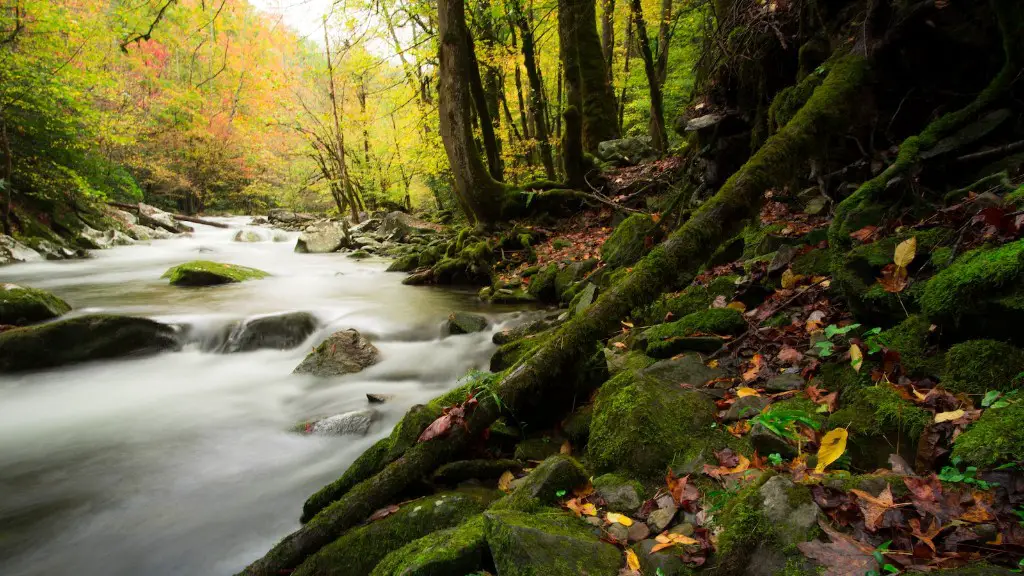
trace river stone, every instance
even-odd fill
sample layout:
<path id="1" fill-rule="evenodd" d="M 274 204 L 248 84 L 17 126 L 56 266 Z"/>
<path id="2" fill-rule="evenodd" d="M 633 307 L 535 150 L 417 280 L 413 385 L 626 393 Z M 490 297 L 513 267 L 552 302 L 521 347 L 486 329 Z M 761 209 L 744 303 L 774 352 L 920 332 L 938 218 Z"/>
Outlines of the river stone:
<path id="1" fill-rule="evenodd" d="M 279 230 L 275 230 L 272 234 L 272 241 L 276 243 L 288 242 L 290 239 L 287 233 Z"/>
<path id="2" fill-rule="evenodd" d="M 596 478 L 593 482 L 596 494 L 605 501 L 607 507 L 614 511 L 632 513 L 639 509 L 643 502 L 642 493 L 638 490 L 637 483 L 614 474 L 606 474 Z"/>
<path id="3" fill-rule="evenodd" d="M 645 539 L 649 537 L 651 533 L 650 529 L 646 523 L 642 522 L 634 522 L 628 529 L 627 534 L 629 543 L 637 542 Z"/>
<path id="4" fill-rule="evenodd" d="M 19 328 L 0 333 L 0 372 L 13 372 L 48 368 L 94 360 L 143 355 L 180 349 L 178 332 L 174 327 L 143 318 L 106 315 L 87 315 L 40 325 Z"/>
<path id="5" fill-rule="evenodd" d="M 310 374 L 323 377 L 338 376 L 345 374 L 358 372 L 376 363 L 379 359 L 379 352 L 375 346 L 367 340 L 355 329 L 349 329 L 334 333 L 315 348 L 294 371 L 295 374 Z"/>
<path id="6" fill-rule="evenodd" d="M 330 222 L 326 225 L 314 227 L 310 230 L 304 231 L 297 240 L 294 251 L 300 253 L 330 253 L 349 247 L 350 241 L 347 228 L 343 223 Z"/>
<path id="7" fill-rule="evenodd" d="M 265 349 L 287 350 L 299 346 L 319 327 L 319 323 L 313 315 L 307 312 L 288 313 L 261 317 L 250 320 L 236 327 L 228 337 L 220 352 L 231 353 Z"/>
<path id="8" fill-rule="evenodd" d="M 607 528 L 608 535 L 618 542 L 627 542 L 629 539 L 629 528 L 618 523 L 612 523 Z M 639 522 L 635 522 L 634 525 L 639 525 Z"/>
<path id="9" fill-rule="evenodd" d="M 682 558 L 672 547 L 652 553 L 653 548 L 659 543 L 654 539 L 646 539 L 634 545 L 632 549 L 639 559 L 642 574 L 658 574 L 659 570 L 667 576 L 678 576 L 691 573 Z"/>
<path id="10" fill-rule="evenodd" d="M 752 418 L 761 412 L 770 403 L 767 398 L 759 396 L 751 395 L 736 399 L 723 416 L 722 421 L 726 423 L 731 423 L 743 419 Z"/>
<path id="11" fill-rule="evenodd" d="M 447 325 L 450 334 L 468 334 L 483 331 L 488 326 L 488 322 L 486 318 L 480 315 L 463 312 L 454 312 L 449 315 Z"/>
<path id="12" fill-rule="evenodd" d="M 139 203 L 139 223 L 146 226 L 154 228 L 161 228 L 172 233 L 178 233 L 187 232 L 192 229 L 182 224 L 174 219 L 172 215 L 155 207 L 143 203 Z"/>
<path id="13" fill-rule="evenodd" d="M 659 533 L 665 530 L 672 522 L 678 510 L 674 504 L 670 503 L 669 505 L 653 511 L 648 515 L 647 524 L 653 533 Z"/>
<path id="14" fill-rule="evenodd" d="M 0 288 L 0 325 L 24 326 L 50 320 L 71 311 L 71 307 L 66 302 L 50 293 L 42 290 L 11 284 L 3 284 Z"/>
<path id="15" fill-rule="evenodd" d="M 134 245 L 135 241 L 128 235 L 118 230 L 111 229 L 106 231 L 103 235 L 104 239 L 108 246 L 127 246 Z"/>
<path id="16" fill-rule="evenodd" d="M 161 277 L 169 279 L 170 285 L 192 287 L 209 286 L 240 282 L 255 279 L 261 279 L 270 275 L 266 272 L 252 268 L 230 264 L 198 260 L 173 267 L 167 270 Z"/>
<path id="17" fill-rule="evenodd" d="M 390 553 L 416 540 L 436 531 L 457 526 L 481 512 L 501 493 L 495 490 L 467 489 L 436 494 L 401 504 L 397 511 L 383 518 L 349 530 L 308 558 L 293 572 L 291 576 L 366 576 Z"/>
<path id="18" fill-rule="evenodd" d="M 397 396 L 393 394 L 367 393 L 366 396 L 368 402 L 372 404 L 379 403 L 385 403 L 393 399 Z"/>
<path id="19" fill-rule="evenodd" d="M 38 252 L 22 244 L 10 236 L 0 234 L 0 265 L 4 265 L 19 262 L 41 261 L 44 258 Z"/>
<path id="20" fill-rule="evenodd" d="M 558 454 L 546 459 L 517 484 L 513 495 L 518 502 L 531 501 L 536 501 L 542 504 L 553 504 L 559 500 L 559 492 L 568 492 L 577 487 L 586 484 L 588 477 L 582 466 L 574 458 Z"/>
<path id="21" fill-rule="evenodd" d="M 789 545 L 806 541 L 808 536 L 816 527 L 821 511 L 810 495 L 807 486 L 797 487 L 791 480 L 784 476 L 773 476 L 764 483 L 759 490 L 762 500 L 762 512 L 770 522 L 776 535 L 780 538 L 782 545 Z M 794 497 L 802 491 L 805 498 Z"/>
<path id="22" fill-rule="evenodd" d="M 376 411 L 368 409 L 335 415 L 315 422 L 309 428 L 309 434 L 334 436 L 347 435 L 355 435 L 362 436 L 366 434 L 377 415 Z"/>
<path id="23" fill-rule="evenodd" d="M 252 230 L 246 230 L 238 230 L 233 237 L 233 242 L 254 243 L 262 242 L 266 239 L 259 233 Z"/>
<path id="24" fill-rule="evenodd" d="M 484 513 L 486 536 L 498 574 L 504 576 L 617 576 L 623 558 L 617 548 L 599 539 L 599 530 L 572 515 L 556 511 L 548 511 L 530 514 L 520 512 L 492 510 Z"/>
<path id="25" fill-rule="evenodd" d="M 48 240 L 41 239 L 34 242 L 34 249 L 47 260 L 64 260 L 79 257 L 80 253 L 66 246 L 57 244 Z"/>

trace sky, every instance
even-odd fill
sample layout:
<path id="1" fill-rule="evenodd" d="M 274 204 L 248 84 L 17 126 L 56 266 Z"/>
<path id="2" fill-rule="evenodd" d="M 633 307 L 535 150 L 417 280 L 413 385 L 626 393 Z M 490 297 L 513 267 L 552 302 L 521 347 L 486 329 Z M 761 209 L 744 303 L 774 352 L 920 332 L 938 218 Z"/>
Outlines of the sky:
<path id="1" fill-rule="evenodd" d="M 334 0 L 248 0 L 253 6 L 268 13 L 283 15 L 284 23 L 304 36 L 308 36 L 322 45 L 322 17 L 330 11 Z"/>

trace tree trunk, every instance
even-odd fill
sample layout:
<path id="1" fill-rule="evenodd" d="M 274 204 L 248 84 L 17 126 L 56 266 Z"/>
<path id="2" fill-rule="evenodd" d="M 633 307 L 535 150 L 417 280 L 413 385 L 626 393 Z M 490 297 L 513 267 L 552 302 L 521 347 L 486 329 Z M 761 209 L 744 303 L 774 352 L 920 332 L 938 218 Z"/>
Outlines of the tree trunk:
<path id="1" fill-rule="evenodd" d="M 344 192 L 351 207 L 352 220 L 357 223 L 360 221 L 358 205 L 348 171 L 345 155 L 344 134 L 341 127 L 331 56 L 331 48 L 327 28 L 327 20 L 325 18 L 323 24 L 325 43 L 326 61 L 329 75 L 329 90 L 335 133 L 335 144 L 337 148 L 334 156 L 338 166 L 338 174 L 341 178 Z"/>
<path id="2" fill-rule="evenodd" d="M 651 114 L 649 124 L 649 132 L 655 148 L 662 153 L 667 149 L 667 137 L 665 126 L 661 86 L 658 77 L 647 31 L 640 0 L 631 0 L 633 18 L 638 42 L 644 63 L 649 88 L 651 107 Z"/>
<path id="3" fill-rule="evenodd" d="M 520 65 L 517 63 L 515 67 L 514 77 L 517 94 L 522 136 L 525 140 L 531 137 L 522 85 Z M 518 48 L 516 34 L 516 25 L 515 18 L 510 17 L 511 22 L 509 27 L 511 43 L 513 48 Z"/>
<path id="4" fill-rule="evenodd" d="M 490 112 L 490 104 L 482 80 L 472 38 L 467 26 L 463 25 L 466 47 L 464 54 L 466 61 L 464 66 L 468 73 L 467 78 L 478 120 L 488 167 L 491 177 L 498 182 L 503 179 L 503 170 L 499 148 Z"/>
<path id="5" fill-rule="evenodd" d="M 516 7 L 516 21 L 521 33 L 522 51 L 528 79 L 530 86 L 530 113 L 534 121 L 534 134 L 537 140 L 545 173 L 549 180 L 556 179 L 553 159 L 545 113 L 546 104 L 544 101 L 543 86 L 537 65 L 533 33 L 528 21 L 522 11 Z"/>
<path id="6" fill-rule="evenodd" d="M 619 132 L 615 121 L 616 105 L 609 79 L 596 26 L 596 15 L 595 0 L 559 0 L 559 35 L 562 60 L 565 64 L 565 74 L 568 95 L 567 106 L 576 106 L 582 117 L 582 132 L 584 148 L 588 152 L 596 154 L 599 142 L 619 138 Z"/>
<path id="7" fill-rule="evenodd" d="M 456 195 L 471 221 L 489 225 L 500 218 L 505 188 L 489 174 L 476 150 L 471 127 L 471 109 L 473 100 L 470 85 L 474 77 L 481 93 L 479 74 L 466 25 L 464 0 L 438 0 L 439 78 L 439 94 L 438 102 L 440 132 L 455 182 Z M 486 115 L 486 105 L 480 107 Z"/>
<path id="8" fill-rule="evenodd" d="M 618 119 L 617 118 L 620 134 L 624 129 L 624 111 L 627 100 L 627 90 L 633 41 L 633 25 L 631 17 L 627 25 L 627 31 L 624 42 L 625 55 L 624 66 L 624 75 L 625 81 L 623 82 L 619 100 Z"/>
<path id="9" fill-rule="evenodd" d="M 603 0 L 602 5 L 602 28 L 601 32 L 602 46 L 602 51 L 608 74 L 608 80 L 610 84 L 613 82 L 613 74 L 614 38 L 614 18 L 615 0 Z"/>

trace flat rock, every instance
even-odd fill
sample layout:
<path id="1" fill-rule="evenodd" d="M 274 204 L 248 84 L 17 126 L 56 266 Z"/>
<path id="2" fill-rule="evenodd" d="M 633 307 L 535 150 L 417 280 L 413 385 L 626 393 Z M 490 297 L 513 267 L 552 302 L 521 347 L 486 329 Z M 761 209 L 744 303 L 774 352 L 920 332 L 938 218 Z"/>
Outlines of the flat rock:
<path id="1" fill-rule="evenodd" d="M 346 226 L 342 223 L 331 222 L 325 225 L 307 228 L 296 241 L 294 251 L 298 253 L 328 253 L 335 252 L 343 248 L 349 247 L 349 234 Z"/>
<path id="2" fill-rule="evenodd" d="M 366 434 L 377 415 L 376 411 L 369 409 L 335 415 L 315 422 L 309 428 L 309 434 L 336 436 L 343 435 L 353 435 L 362 436 Z"/>
<path id="3" fill-rule="evenodd" d="M 189 287 L 212 286 L 265 278 L 270 275 L 262 270 L 237 265 L 207 261 L 199 260 L 175 266 L 167 270 L 161 277 L 168 279 L 171 285 Z"/>
<path id="4" fill-rule="evenodd" d="M 803 377 L 798 373 L 783 373 L 771 378 L 766 382 L 765 389 L 772 392 L 780 392 L 798 390 L 802 388 L 804 383 Z"/>
<path id="5" fill-rule="evenodd" d="M 482 331 L 487 328 L 488 322 L 486 318 L 480 315 L 466 312 L 453 312 L 448 316 L 447 326 L 450 334 L 456 335 L 473 333 Z"/>
<path id="6" fill-rule="evenodd" d="M 681 384 L 689 384 L 698 388 L 702 387 L 706 382 L 725 376 L 725 372 L 718 368 L 710 368 L 705 365 L 703 359 L 697 354 L 689 354 L 678 357 L 660 361 L 642 370 L 643 375 L 663 383 L 677 386 Z"/>
<path id="7" fill-rule="evenodd" d="M 767 398 L 759 396 L 744 396 L 746 397 L 737 398 L 722 417 L 722 421 L 726 423 L 735 422 L 742 419 L 747 419 L 757 415 L 770 403 Z"/>
<path id="8" fill-rule="evenodd" d="M 349 329 L 334 333 L 315 348 L 292 373 L 299 374 L 309 374 L 326 377 L 358 372 L 376 363 L 379 359 L 379 352 L 375 346 L 367 340 L 354 329 Z"/>
<path id="9" fill-rule="evenodd" d="M 41 261 L 44 259 L 38 252 L 22 244 L 10 236 L 0 234 L 0 265 L 3 265 L 20 262 Z"/>
<path id="10" fill-rule="evenodd" d="M 236 327 L 229 335 L 224 345 L 219 351 L 225 353 L 245 352 L 260 349 L 272 349 L 283 350 L 292 349 L 302 344 L 319 327 L 319 323 L 313 315 L 307 312 L 291 312 L 252 319 Z"/>
<path id="11" fill-rule="evenodd" d="M 678 509 L 674 504 L 652 511 L 648 516 L 647 523 L 652 533 L 659 533 L 665 530 L 672 522 Z"/>
<path id="12" fill-rule="evenodd" d="M 486 536 L 498 574 L 528 574 L 550 576 L 616 576 L 623 562 L 621 552 L 612 545 L 600 540 L 597 529 L 571 515 L 558 512 L 531 514 L 509 511 L 489 511 L 484 513 Z"/>

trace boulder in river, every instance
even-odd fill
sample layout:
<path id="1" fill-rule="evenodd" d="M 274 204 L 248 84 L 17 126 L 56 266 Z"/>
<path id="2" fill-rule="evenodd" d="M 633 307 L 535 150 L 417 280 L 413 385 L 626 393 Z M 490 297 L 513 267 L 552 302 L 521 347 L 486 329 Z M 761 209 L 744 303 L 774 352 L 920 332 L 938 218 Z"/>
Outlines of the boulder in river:
<path id="1" fill-rule="evenodd" d="M 237 265 L 200 260 L 179 265 L 171 268 L 164 273 L 162 277 L 169 279 L 170 284 L 178 286 L 208 286 L 240 282 L 248 280 L 259 279 L 269 276 L 266 272 L 256 269 Z"/>
<path id="2" fill-rule="evenodd" d="M 19 328 L 0 333 L 0 372 L 14 372 L 49 368 L 95 360 L 135 356 L 180 349 L 180 344 L 177 328 L 144 318 L 108 315 L 87 315 L 40 325 Z"/>
<path id="3" fill-rule="evenodd" d="M 233 241 L 237 242 L 250 243 L 262 242 L 266 239 L 259 233 L 253 230 L 246 230 L 238 230 L 233 237 Z"/>
<path id="4" fill-rule="evenodd" d="M 150 228 L 160 228 L 172 233 L 177 233 L 188 232 L 192 230 L 190 227 L 183 224 L 174 219 L 173 215 L 157 208 L 140 202 L 138 206 L 139 216 L 139 223 Z"/>
<path id="5" fill-rule="evenodd" d="M 53 319 L 68 312 L 72 309 L 66 302 L 50 293 L 39 289 L 30 288 L 8 283 L 0 286 L 0 325 L 6 325 L 23 326 Z"/>
<path id="6" fill-rule="evenodd" d="M 303 343 L 319 326 L 317 319 L 309 312 L 291 312 L 252 319 L 237 326 L 233 329 L 220 350 L 225 353 L 231 353 L 249 351 L 260 349 L 274 349 L 283 350 L 295 348 Z"/>
<path id="7" fill-rule="evenodd" d="M 10 236 L 6 235 L 0 234 L 0 265 L 4 265 L 19 262 L 39 261 L 43 260 L 43 256 L 34 250 L 22 244 Z"/>
<path id="8" fill-rule="evenodd" d="M 447 323 L 449 333 L 454 335 L 459 334 L 468 334 L 482 331 L 488 326 L 488 322 L 486 318 L 480 315 L 464 312 L 454 312 L 450 314 Z"/>
<path id="9" fill-rule="evenodd" d="M 343 223 L 331 222 L 323 226 L 316 227 L 311 230 L 303 232 L 297 240 L 294 251 L 300 253 L 332 253 L 349 246 L 350 241 L 348 229 Z"/>
<path id="10" fill-rule="evenodd" d="M 365 409 L 332 416 L 302 425 L 305 433 L 311 434 L 331 436 L 352 435 L 363 436 L 369 431 L 370 427 L 377 416 L 377 411 L 370 409 Z"/>
<path id="11" fill-rule="evenodd" d="M 376 363 L 379 359 L 379 352 L 375 346 L 366 339 L 356 329 L 349 329 L 334 333 L 315 348 L 292 373 L 299 374 L 309 374 L 326 377 L 358 372 Z"/>

